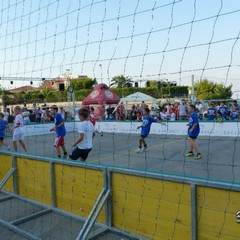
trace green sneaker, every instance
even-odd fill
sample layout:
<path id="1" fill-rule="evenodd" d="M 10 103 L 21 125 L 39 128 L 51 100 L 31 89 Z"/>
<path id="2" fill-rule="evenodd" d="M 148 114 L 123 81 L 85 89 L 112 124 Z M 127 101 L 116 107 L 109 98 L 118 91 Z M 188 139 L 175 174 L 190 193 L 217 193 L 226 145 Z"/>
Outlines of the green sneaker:
<path id="1" fill-rule="evenodd" d="M 185 157 L 189 157 L 194 156 L 194 153 L 192 152 L 188 152 L 189 153 L 185 154 Z"/>
<path id="2" fill-rule="evenodd" d="M 201 159 L 202 157 L 201 153 L 197 153 L 197 156 L 194 158 L 197 160 Z"/>

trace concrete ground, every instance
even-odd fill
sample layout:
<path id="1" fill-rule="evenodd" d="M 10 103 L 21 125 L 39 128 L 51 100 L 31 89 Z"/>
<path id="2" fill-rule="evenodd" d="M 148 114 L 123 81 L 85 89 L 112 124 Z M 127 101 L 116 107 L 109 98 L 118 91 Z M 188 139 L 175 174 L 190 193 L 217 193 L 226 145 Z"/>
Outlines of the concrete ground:
<path id="1" fill-rule="evenodd" d="M 101 134 L 97 133 L 93 141 L 93 148 L 89 155 L 87 162 L 93 162 L 102 165 L 120 166 L 129 169 L 135 169 L 152 172 L 176 174 L 178 175 L 215 180 L 218 180 L 237 183 L 240 182 L 240 175 L 238 174 L 240 170 L 240 138 L 224 137 L 200 137 L 196 140 L 203 156 L 201 160 L 195 160 L 194 157 L 184 157 L 188 150 L 188 141 L 185 136 L 159 135 L 150 134 L 146 140 L 148 145 L 148 151 L 140 153 L 135 153 L 138 146 L 138 135 L 134 134 L 106 133 Z M 25 140 L 29 153 L 34 155 L 53 158 L 57 156 L 53 145 L 55 134 L 45 135 L 26 137 Z M 72 151 L 72 145 L 79 135 L 75 132 L 71 132 L 66 134 L 65 142 L 68 152 Z M 7 136 L 6 141 L 11 145 L 11 136 Z M 20 145 L 19 152 L 22 152 Z"/>
<path id="2" fill-rule="evenodd" d="M 95 163 L 105 166 L 117 166 L 129 169 L 134 169 L 151 172 L 164 173 L 186 177 L 191 177 L 235 183 L 239 184 L 240 180 L 239 169 L 240 171 L 240 138 L 200 137 L 197 142 L 204 158 L 195 161 L 194 157 L 185 158 L 185 153 L 188 152 L 188 141 L 185 136 L 151 135 L 146 139 L 148 146 L 148 151 L 139 153 L 135 151 L 138 146 L 138 135 L 134 134 L 104 133 L 103 134 L 97 133 L 93 141 L 93 148 L 88 157 L 87 162 Z M 9 199 L 5 199 L 6 195 L 0 192 L 0 239 L 10 240 L 35 239 L 30 236 L 35 236 L 39 239 L 75 239 L 81 229 L 83 222 L 76 218 L 52 211 L 44 214 L 40 214 L 38 217 L 27 220 L 29 216 L 40 213 L 46 209 L 43 207 L 13 197 Z M 29 154 L 45 157 L 55 158 L 56 154 L 53 145 L 55 134 L 44 135 L 28 137 L 24 140 L 28 148 Z M 124 240 L 137 239 L 121 233 L 102 230 L 96 226 L 92 231 L 92 236 L 99 231 L 101 234 L 89 239 L 114 240 Z M 71 153 L 72 145 L 79 135 L 75 132 L 71 132 L 66 134 L 65 141 L 67 150 Z M 12 138 L 9 134 L 5 140 L 10 146 L 12 143 Z M 26 237 L 21 231 L 29 233 Z M 14 228 L 20 229 L 20 233 L 14 230 Z M 19 152 L 22 152 L 20 145 Z M 5 150 L 1 146 L 0 150 Z"/>

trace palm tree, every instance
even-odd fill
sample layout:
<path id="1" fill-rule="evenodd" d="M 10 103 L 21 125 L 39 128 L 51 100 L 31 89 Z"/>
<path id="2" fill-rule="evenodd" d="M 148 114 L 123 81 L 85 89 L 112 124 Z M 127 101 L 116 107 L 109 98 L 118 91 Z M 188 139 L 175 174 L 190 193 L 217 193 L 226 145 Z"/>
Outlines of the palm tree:
<path id="1" fill-rule="evenodd" d="M 116 76 L 112 78 L 111 82 L 110 87 L 113 86 L 118 87 L 116 88 L 132 87 L 133 83 L 134 82 L 130 79 L 132 78 L 126 77 L 122 76 L 124 75 L 118 75 L 120 76 Z"/>

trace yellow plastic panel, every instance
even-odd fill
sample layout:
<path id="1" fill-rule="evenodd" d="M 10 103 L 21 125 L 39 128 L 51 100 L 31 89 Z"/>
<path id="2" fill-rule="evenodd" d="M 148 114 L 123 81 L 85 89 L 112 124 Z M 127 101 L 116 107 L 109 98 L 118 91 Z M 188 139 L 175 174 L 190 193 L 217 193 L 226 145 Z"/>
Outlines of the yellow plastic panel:
<path id="1" fill-rule="evenodd" d="M 17 165 L 18 185 L 19 195 L 21 195 L 30 199 L 46 204 L 50 205 L 52 204 L 51 197 L 50 171 L 50 166 L 49 162 L 32 160 L 33 159 L 17 158 Z"/>
<path id="2" fill-rule="evenodd" d="M 10 155 L 4 154 L 0 154 L 0 182 L 2 181 L 12 167 L 12 156 Z M 3 188 L 3 190 L 10 191 L 8 192 L 13 192 L 13 177 L 11 176 L 6 183 Z"/>
<path id="3" fill-rule="evenodd" d="M 202 187 L 197 187 L 197 209 L 198 231 L 198 239 L 203 240 L 213 240 L 217 239 L 226 240 L 233 240 L 240 239 L 240 224 L 236 222 L 236 214 L 240 209 L 240 192 L 212 188 Z"/>
<path id="4" fill-rule="evenodd" d="M 191 207 L 190 203 L 191 197 L 191 192 L 190 185 L 137 176 L 132 176 L 119 173 L 112 173 L 112 178 L 113 226 L 119 228 L 123 229 L 150 239 L 162 239 L 191 240 Z"/>
<path id="5" fill-rule="evenodd" d="M 103 175 L 104 177 L 103 171 L 96 170 L 67 165 L 55 164 L 55 175 L 56 197 L 56 203 L 57 207 L 64 210 L 81 216 L 87 218 L 94 205 L 103 188 L 104 182 Z M 103 208 L 98 218 L 98 221 L 105 222 L 105 212 Z"/>

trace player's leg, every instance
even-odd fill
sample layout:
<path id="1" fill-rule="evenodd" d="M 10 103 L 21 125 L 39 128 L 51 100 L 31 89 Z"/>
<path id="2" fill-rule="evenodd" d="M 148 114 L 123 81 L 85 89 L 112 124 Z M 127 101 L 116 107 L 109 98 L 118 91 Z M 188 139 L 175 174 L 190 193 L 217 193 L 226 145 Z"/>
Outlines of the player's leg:
<path id="1" fill-rule="evenodd" d="M 18 152 L 16 151 L 18 151 L 17 141 L 13 141 L 13 147 L 14 151 Z"/>
<path id="2" fill-rule="evenodd" d="M 63 158 L 67 158 L 67 151 L 65 145 L 64 137 L 62 136 L 60 136 L 59 139 L 59 146 L 61 147 L 63 154 Z"/>
<path id="3" fill-rule="evenodd" d="M 194 140 L 192 144 L 194 150 L 197 154 L 195 158 L 196 159 L 201 159 L 202 157 L 201 153 L 200 152 L 197 143 L 196 145 L 196 141 L 197 140 L 193 139 Z"/>
<path id="4" fill-rule="evenodd" d="M 25 144 L 23 140 L 19 140 L 19 142 L 22 147 L 27 154 L 27 149 Z"/>
<path id="5" fill-rule="evenodd" d="M 144 138 L 146 137 L 142 135 L 139 137 L 139 146 L 136 152 L 140 152 L 143 151 L 146 144 Z M 143 148 L 141 147 L 144 146 Z"/>
<path id="6" fill-rule="evenodd" d="M 193 146 L 194 138 L 193 140 L 190 136 L 189 138 L 189 152 L 184 156 L 189 157 L 194 156 L 193 150 Z"/>
<path id="7" fill-rule="evenodd" d="M 61 140 L 60 136 L 56 136 L 54 143 L 54 145 L 56 149 L 57 157 L 61 158 Z"/>

